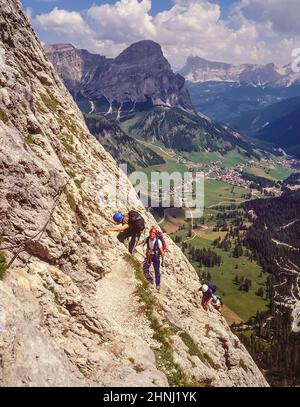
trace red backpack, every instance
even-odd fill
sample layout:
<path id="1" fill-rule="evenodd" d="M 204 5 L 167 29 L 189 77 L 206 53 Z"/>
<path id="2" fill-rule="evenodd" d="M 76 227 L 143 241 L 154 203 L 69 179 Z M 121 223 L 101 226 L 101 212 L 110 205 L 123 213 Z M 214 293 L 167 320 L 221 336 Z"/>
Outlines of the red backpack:
<path id="1" fill-rule="evenodd" d="M 162 233 L 160 232 L 158 232 L 156 236 L 156 240 L 154 248 L 154 251 L 158 252 L 158 242 L 159 240 L 162 244 L 162 250 L 165 251 L 167 247 L 166 242 L 164 238 Z M 150 237 L 147 237 L 146 240 L 147 247 L 149 250 L 149 243 Z"/>
<path id="2" fill-rule="evenodd" d="M 165 240 L 163 235 L 162 232 L 158 232 L 157 237 L 161 242 L 162 244 L 162 248 L 164 252 L 167 248 L 166 240 Z"/>

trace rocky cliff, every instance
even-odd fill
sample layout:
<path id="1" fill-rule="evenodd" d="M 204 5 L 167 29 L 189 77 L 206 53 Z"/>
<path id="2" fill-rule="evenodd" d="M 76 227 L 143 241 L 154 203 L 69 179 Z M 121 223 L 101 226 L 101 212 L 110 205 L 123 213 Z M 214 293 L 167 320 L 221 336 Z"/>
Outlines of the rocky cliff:
<path id="1" fill-rule="evenodd" d="M 195 83 L 212 81 L 237 82 L 258 85 L 285 86 L 289 86 L 294 83 L 300 81 L 300 74 L 292 71 L 291 64 L 281 67 L 277 66 L 273 63 L 258 65 L 251 64 L 233 65 L 225 63 L 209 61 L 199 57 L 189 57 L 186 62 L 185 66 L 181 69 L 180 74 L 184 76 L 189 81 Z"/>
<path id="2" fill-rule="evenodd" d="M 80 50 L 69 44 L 58 44 L 54 45 L 45 45 L 44 49 L 49 56 L 59 75 L 64 78 L 65 85 L 75 90 L 79 87 L 81 83 L 88 83 L 90 79 L 96 75 L 96 71 L 101 67 L 104 69 L 109 66 L 111 61 L 105 57 L 100 55 L 90 53 L 85 50 Z"/>
<path id="3" fill-rule="evenodd" d="M 98 55 L 94 55 L 84 50 L 79 50 L 70 45 L 60 44 L 46 45 L 45 50 L 48 57 L 55 67 L 58 73 L 76 100 L 82 97 L 96 101 L 101 110 L 109 112 L 116 108 L 122 111 L 131 111 L 159 105 L 171 107 L 178 107 L 193 112 L 193 106 L 185 86 L 185 80 L 180 74 L 174 74 L 169 63 L 165 57 L 159 44 L 149 40 L 145 40 L 133 44 L 114 59 L 108 59 Z"/>
<path id="4" fill-rule="evenodd" d="M 10 266 L 0 283 L 0 386 L 151 386 L 174 385 L 231 386 L 266 386 L 266 382 L 247 352 L 219 314 L 214 311 L 205 312 L 199 308 L 198 279 L 195 271 L 178 248 L 168 239 L 169 251 L 167 255 L 161 293 L 155 294 L 145 283 L 138 261 L 130 256 L 114 236 L 100 234 L 99 229 L 106 225 L 115 209 L 128 210 L 128 204 L 105 202 L 109 187 L 120 178 L 117 167 L 111 157 L 89 133 L 80 112 L 45 56 L 41 46 L 21 8 L 19 0 L 0 0 L 0 170 L 0 229 L 5 241 L 1 245 Z M 131 197 L 130 207 L 140 208 L 149 226 L 155 223 L 154 219 L 143 209 L 127 179 L 122 177 L 122 199 L 126 191 Z"/>

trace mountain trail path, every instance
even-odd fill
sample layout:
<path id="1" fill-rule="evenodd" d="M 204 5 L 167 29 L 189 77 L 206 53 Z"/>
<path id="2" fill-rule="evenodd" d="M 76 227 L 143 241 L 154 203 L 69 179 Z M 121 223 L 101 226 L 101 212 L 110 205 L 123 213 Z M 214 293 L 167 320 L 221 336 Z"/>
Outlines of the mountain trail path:
<path id="1" fill-rule="evenodd" d="M 112 331 L 117 335 L 119 334 L 128 338 L 136 336 L 142 338 L 149 343 L 153 343 L 152 337 L 153 333 L 149 325 L 149 321 L 143 313 L 136 294 L 135 293 L 137 281 L 136 281 L 133 268 L 121 257 L 113 264 L 111 272 L 107 274 L 104 278 L 97 283 L 97 289 L 96 293 L 97 301 L 97 312 L 101 315 L 105 315 L 109 322 Z"/>

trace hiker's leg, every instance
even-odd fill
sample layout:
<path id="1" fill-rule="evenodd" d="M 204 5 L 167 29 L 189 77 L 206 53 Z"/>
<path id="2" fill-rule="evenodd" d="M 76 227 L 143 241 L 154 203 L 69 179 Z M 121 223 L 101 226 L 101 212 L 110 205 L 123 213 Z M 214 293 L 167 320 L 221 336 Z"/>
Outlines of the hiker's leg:
<path id="1" fill-rule="evenodd" d="M 203 297 L 201 303 L 202 307 L 207 311 L 209 307 L 209 303 L 210 299 L 204 296 Z"/>
<path id="2" fill-rule="evenodd" d="M 137 232 L 134 232 L 130 241 L 129 246 L 129 251 L 132 255 L 135 250 L 140 238 L 141 234 L 140 232 L 136 233 Z"/>
<path id="3" fill-rule="evenodd" d="M 153 278 L 150 272 L 150 270 L 151 264 L 146 260 L 148 259 L 146 259 L 143 265 L 143 269 L 145 277 L 149 283 L 153 284 L 154 283 Z"/>
<path id="4" fill-rule="evenodd" d="M 128 229 L 122 232 L 117 235 L 118 240 L 122 243 L 124 243 L 125 240 L 131 236 L 132 236 L 132 232 Z"/>
<path id="5" fill-rule="evenodd" d="M 161 278 L 160 269 L 160 256 L 158 255 L 154 255 L 152 259 L 153 264 L 155 272 L 156 286 L 159 287 L 160 287 Z"/>

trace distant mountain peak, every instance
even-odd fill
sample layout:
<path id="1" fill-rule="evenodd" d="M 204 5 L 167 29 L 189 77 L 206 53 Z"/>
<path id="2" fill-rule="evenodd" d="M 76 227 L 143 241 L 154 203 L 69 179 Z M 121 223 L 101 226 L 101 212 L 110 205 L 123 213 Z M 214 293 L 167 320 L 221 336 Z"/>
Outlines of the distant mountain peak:
<path id="1" fill-rule="evenodd" d="M 235 82 L 259 85 L 269 84 L 272 86 L 288 86 L 295 82 L 300 81 L 300 75 L 292 72 L 290 64 L 280 67 L 271 62 L 264 64 L 249 64 L 233 65 L 226 63 L 207 60 L 201 57 L 195 56 L 190 56 L 187 60 L 185 66 L 178 72 L 183 75 L 189 82 L 197 83 L 213 81 L 218 82 Z"/>
<path id="2" fill-rule="evenodd" d="M 187 60 L 186 64 L 189 65 L 191 64 L 200 66 L 202 65 L 206 66 L 208 64 L 212 64 L 216 66 L 218 65 L 223 66 L 230 66 L 230 64 L 223 62 L 214 61 L 210 61 L 204 58 L 197 56 L 189 56 L 187 59 Z"/>
<path id="3" fill-rule="evenodd" d="M 87 51 L 79 50 L 68 44 L 59 44 L 45 47 L 47 55 L 68 88 L 74 96 L 79 88 L 87 98 L 93 100 L 104 99 L 111 104 L 124 104 L 133 103 L 136 108 L 140 105 L 177 107 L 186 111 L 196 113 L 185 85 L 185 79 L 180 75 L 174 73 L 159 44 L 150 40 L 144 40 L 133 44 L 127 48 L 118 56 L 114 60 L 92 54 Z"/>
<path id="4" fill-rule="evenodd" d="M 140 58 L 145 59 L 156 57 L 156 58 L 165 59 L 162 50 L 161 46 L 157 43 L 153 41 L 149 40 L 145 40 L 134 43 L 127 48 L 115 59 L 115 64 L 124 61 L 129 61 L 127 60 L 139 62 Z"/>
<path id="5" fill-rule="evenodd" d="M 57 44 L 46 44 L 44 45 L 44 49 L 46 53 L 50 52 L 61 51 L 65 52 L 66 51 L 75 50 L 75 47 L 71 44 L 63 43 L 59 43 Z"/>

